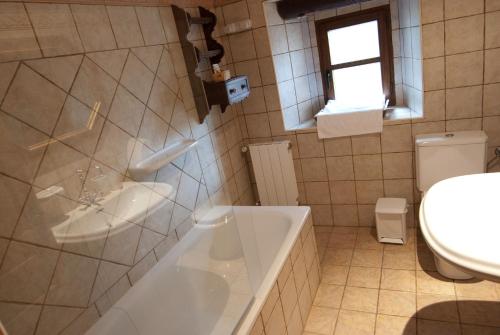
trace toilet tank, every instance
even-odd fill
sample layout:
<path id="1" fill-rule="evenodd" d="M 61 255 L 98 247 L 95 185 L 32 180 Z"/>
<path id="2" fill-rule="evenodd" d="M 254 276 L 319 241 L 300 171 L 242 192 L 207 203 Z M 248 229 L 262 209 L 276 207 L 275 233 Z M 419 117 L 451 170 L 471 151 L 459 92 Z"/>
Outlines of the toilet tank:
<path id="1" fill-rule="evenodd" d="M 416 164 L 417 186 L 421 192 L 425 192 L 435 183 L 448 178 L 469 174 L 482 173 L 486 172 L 487 148 L 487 135 L 482 131 L 462 131 L 456 132 L 429 134 L 416 136 Z"/>

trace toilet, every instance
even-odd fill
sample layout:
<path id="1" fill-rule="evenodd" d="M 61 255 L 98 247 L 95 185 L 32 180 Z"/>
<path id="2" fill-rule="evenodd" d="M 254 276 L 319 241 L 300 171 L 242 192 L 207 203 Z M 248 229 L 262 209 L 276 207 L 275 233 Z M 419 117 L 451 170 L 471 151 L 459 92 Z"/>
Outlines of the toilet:
<path id="1" fill-rule="evenodd" d="M 487 148 L 487 135 L 482 131 L 463 131 L 456 132 L 429 134 L 416 136 L 415 148 L 416 152 L 416 170 L 417 188 L 422 194 L 422 202 L 420 212 L 420 225 L 423 232 L 423 222 L 425 219 L 424 207 L 425 195 L 433 185 L 441 181 L 454 177 L 467 175 L 484 173 L 486 170 Z M 451 263 L 446 259 L 436 253 L 435 249 L 428 239 L 425 240 L 433 252 L 437 270 L 442 275 L 451 279 L 471 279 L 473 276 L 455 263 Z M 433 225 L 439 225 L 439 222 L 432 222 Z M 449 235 L 453 235 L 453 231 L 448 231 Z"/>

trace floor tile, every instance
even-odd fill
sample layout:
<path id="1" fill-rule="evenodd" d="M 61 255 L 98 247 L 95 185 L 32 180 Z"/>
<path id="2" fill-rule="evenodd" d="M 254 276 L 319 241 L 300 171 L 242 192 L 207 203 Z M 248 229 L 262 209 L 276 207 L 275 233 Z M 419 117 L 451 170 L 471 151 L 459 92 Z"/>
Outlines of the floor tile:
<path id="1" fill-rule="evenodd" d="M 347 266 L 325 265 L 322 272 L 322 282 L 326 284 L 345 285 L 347 280 L 350 268 Z"/>
<path id="2" fill-rule="evenodd" d="M 436 295 L 424 294 L 417 294 L 417 317 L 420 318 L 434 320 L 453 322 L 459 322 L 457 305 L 455 296 Z"/>
<path id="3" fill-rule="evenodd" d="M 380 290 L 378 306 L 378 313 L 397 316 L 414 317 L 416 316 L 416 297 L 415 293 L 411 292 L 394 291 L 384 290 Z"/>
<path id="4" fill-rule="evenodd" d="M 325 308 L 323 307 L 313 306 L 311 309 L 304 331 L 324 335 L 328 335 L 332 334 L 334 329 L 338 314 L 338 309 Z"/>
<path id="5" fill-rule="evenodd" d="M 334 334 L 337 335 L 373 335 L 375 328 L 375 314 L 362 312 L 350 311 L 345 310 L 341 310 L 338 317 L 337 322 L 336 328 Z"/>
<path id="6" fill-rule="evenodd" d="M 382 269 L 381 289 L 396 290 L 403 291 L 416 292 L 415 279 L 415 271 L 403 270 Z"/>
<path id="7" fill-rule="evenodd" d="M 414 318 L 377 314 L 376 326 L 375 335 L 416 335 L 416 319 Z"/>
<path id="8" fill-rule="evenodd" d="M 377 289 L 373 289 L 353 287 L 346 287 L 345 289 L 341 307 L 343 309 L 358 311 L 369 312 L 375 313 L 377 311 L 378 291 Z"/>
<path id="9" fill-rule="evenodd" d="M 353 255 L 352 262 L 352 266 L 376 267 L 382 267 L 382 261 L 383 251 L 381 250 L 357 249 L 355 249 Z"/>
<path id="10" fill-rule="evenodd" d="M 452 323 L 439 321 L 423 320 L 417 319 L 417 325 L 418 335 L 460 335 L 460 325 L 457 323 Z"/>
<path id="11" fill-rule="evenodd" d="M 322 307 L 339 308 L 341 303 L 344 290 L 344 286 L 321 284 L 318 288 L 317 292 L 316 297 L 313 302 L 313 305 Z"/>
<path id="12" fill-rule="evenodd" d="M 415 252 L 411 251 L 393 251 L 385 250 L 384 252 L 383 263 L 382 267 L 385 268 L 391 269 L 414 270 L 416 269 L 416 261 Z"/>
<path id="13" fill-rule="evenodd" d="M 475 298 L 480 299 L 493 300 L 498 299 L 495 283 L 486 280 L 470 279 L 472 280 L 458 281 L 454 281 L 455 289 L 457 297 Z"/>
<path id="14" fill-rule="evenodd" d="M 323 263 L 326 265 L 333 265 L 348 266 L 350 265 L 353 253 L 353 249 L 337 249 L 327 248 L 326 252 L 325 253 L 325 258 Z"/>
<path id="15" fill-rule="evenodd" d="M 353 265 L 350 269 L 347 281 L 347 286 L 370 288 L 379 288 L 380 284 L 381 269 L 377 268 L 363 267 L 354 267 Z"/>
<path id="16" fill-rule="evenodd" d="M 417 287 L 417 292 L 420 293 L 434 294 L 445 295 L 455 295 L 455 291 L 454 286 L 452 281 L 442 276 L 436 272 L 416 271 Z"/>

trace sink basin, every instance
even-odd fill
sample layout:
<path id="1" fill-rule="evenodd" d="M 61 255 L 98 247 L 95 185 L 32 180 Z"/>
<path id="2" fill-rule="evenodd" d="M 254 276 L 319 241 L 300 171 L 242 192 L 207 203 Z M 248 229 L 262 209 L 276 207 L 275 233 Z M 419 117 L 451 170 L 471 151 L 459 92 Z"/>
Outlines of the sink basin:
<path id="1" fill-rule="evenodd" d="M 171 185 L 165 183 L 143 182 L 145 183 L 129 182 L 124 182 L 121 189 L 112 191 L 100 202 L 98 206 L 90 206 L 82 205 L 67 213 L 66 212 L 67 219 L 61 223 L 52 228 L 52 233 L 58 243 L 79 243 L 85 241 L 92 241 L 104 238 L 108 235 L 114 235 L 126 229 L 132 224 L 142 221 L 144 218 L 169 203 L 166 197 L 171 193 L 173 189 Z M 153 192 L 159 193 L 164 196 L 151 196 Z"/>

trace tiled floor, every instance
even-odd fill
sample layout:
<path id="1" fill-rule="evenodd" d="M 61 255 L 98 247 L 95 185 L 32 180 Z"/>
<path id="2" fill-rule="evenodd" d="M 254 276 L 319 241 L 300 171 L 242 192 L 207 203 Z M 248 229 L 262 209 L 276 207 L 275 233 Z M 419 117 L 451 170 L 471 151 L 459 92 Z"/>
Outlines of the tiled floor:
<path id="1" fill-rule="evenodd" d="M 453 281 L 445 279 L 436 272 L 432 254 L 421 237 L 412 228 L 409 232 L 408 242 L 405 246 L 379 244 L 375 237 L 375 231 L 369 228 L 320 228 L 316 232 L 318 246 L 322 257 L 323 277 L 306 325 L 304 335 L 320 334 L 351 335 L 375 334 L 380 335 L 456 335 L 487 335 L 500 334 L 500 284 L 487 281 L 474 280 L 468 281 Z"/>

